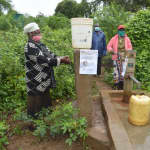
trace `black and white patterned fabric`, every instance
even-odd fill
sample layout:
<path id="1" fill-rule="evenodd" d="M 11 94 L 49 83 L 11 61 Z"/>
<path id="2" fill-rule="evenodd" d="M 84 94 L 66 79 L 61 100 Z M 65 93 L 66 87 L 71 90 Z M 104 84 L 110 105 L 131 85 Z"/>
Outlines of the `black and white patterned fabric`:
<path id="1" fill-rule="evenodd" d="M 31 40 L 29 40 L 27 44 L 25 46 L 25 63 L 26 77 L 27 91 L 28 95 L 40 95 L 45 92 L 48 88 L 52 87 L 52 88 L 56 86 L 56 82 L 55 82 L 53 66 L 56 66 L 60 64 L 60 59 L 53 53 L 42 43 L 38 43 Z"/>

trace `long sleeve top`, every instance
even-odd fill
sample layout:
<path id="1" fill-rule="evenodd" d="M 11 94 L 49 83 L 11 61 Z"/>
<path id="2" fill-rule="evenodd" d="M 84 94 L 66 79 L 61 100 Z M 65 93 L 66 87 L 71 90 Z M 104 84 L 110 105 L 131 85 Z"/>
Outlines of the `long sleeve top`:
<path id="1" fill-rule="evenodd" d="M 107 50 L 109 51 L 113 51 L 114 53 L 118 53 L 118 41 L 119 37 L 117 33 L 113 38 L 112 36 L 112 38 L 109 42 L 107 46 Z M 132 45 L 130 40 L 126 34 L 124 38 L 125 45 L 125 49 L 126 51 L 131 50 L 132 50 Z M 115 55 L 112 55 L 112 60 L 117 60 L 118 57 L 117 54 L 113 54 Z"/>
<path id="2" fill-rule="evenodd" d="M 94 31 L 93 33 L 92 42 L 92 49 L 94 50 L 98 50 L 98 55 L 99 57 L 107 55 L 106 54 L 106 41 L 105 37 L 104 32 L 101 31 L 97 32 Z"/>
<path id="3" fill-rule="evenodd" d="M 59 65 L 60 63 L 60 59 L 53 53 L 42 43 L 38 43 L 31 40 L 29 40 L 27 44 L 25 46 L 25 63 L 26 77 L 27 91 L 28 95 L 39 95 L 45 92 L 47 89 L 51 87 L 55 87 L 56 84 L 55 81 L 53 67 Z"/>

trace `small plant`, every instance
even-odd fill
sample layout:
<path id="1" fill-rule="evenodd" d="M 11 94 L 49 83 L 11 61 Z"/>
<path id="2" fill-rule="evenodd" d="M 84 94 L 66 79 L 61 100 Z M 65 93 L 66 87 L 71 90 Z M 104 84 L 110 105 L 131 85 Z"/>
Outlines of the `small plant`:
<path id="1" fill-rule="evenodd" d="M 34 130 L 33 135 L 38 137 L 39 139 L 40 140 L 41 140 L 45 137 L 47 133 L 48 125 L 47 126 L 46 122 L 43 121 L 45 120 L 35 120 L 35 122 L 33 123 L 35 123 L 37 127 L 35 131 Z"/>
<path id="2" fill-rule="evenodd" d="M 13 130 L 13 134 L 18 135 L 23 135 L 23 133 L 24 133 L 22 129 L 18 124 Z"/>
<path id="3" fill-rule="evenodd" d="M 81 117 L 82 118 L 75 118 L 79 110 L 74 108 L 73 109 L 72 103 L 67 103 L 69 104 L 65 104 L 57 106 L 53 112 L 49 117 L 51 123 L 50 132 L 51 135 L 54 136 L 61 134 L 68 134 L 69 137 L 66 139 L 66 143 L 70 145 L 72 144 L 72 142 L 76 141 L 78 137 L 85 139 L 87 135 L 86 130 L 87 124 L 86 119 Z"/>
<path id="4" fill-rule="evenodd" d="M 110 85 L 113 86 L 114 82 L 113 77 L 113 70 L 112 69 L 108 72 L 109 71 L 105 71 L 104 81 Z"/>
<path id="5" fill-rule="evenodd" d="M 29 121 L 32 119 L 28 117 L 30 116 L 26 115 L 28 114 L 24 112 L 23 111 L 22 107 L 19 107 L 15 109 L 15 114 L 13 116 L 14 122 L 16 120 L 25 121 Z"/>
<path id="6" fill-rule="evenodd" d="M 79 110 L 74 108 L 73 107 L 71 101 L 70 103 L 57 106 L 54 108 L 53 112 L 42 119 L 41 117 L 41 120 L 35 120 L 34 122 L 37 128 L 36 129 L 33 134 L 41 139 L 41 138 L 46 137 L 47 134 L 48 136 L 48 132 L 51 136 L 55 137 L 58 135 L 68 135 L 68 139 L 67 137 L 66 142 L 69 146 L 70 145 L 79 138 L 82 138 L 84 141 L 87 136 L 86 127 L 87 127 L 87 123 L 86 119 L 82 117 L 78 118 L 76 117 Z M 42 116 L 41 114 L 40 116 Z"/>
<path id="7" fill-rule="evenodd" d="M 7 126 L 5 122 L 0 122 L 0 150 L 5 150 L 5 147 L 4 146 L 8 144 L 9 144 L 8 141 L 7 135 L 6 134 L 9 127 Z"/>
<path id="8" fill-rule="evenodd" d="M 96 84 L 96 81 L 93 81 L 92 83 L 91 92 L 92 96 L 95 95 L 97 95 L 99 92 L 99 90 Z"/>

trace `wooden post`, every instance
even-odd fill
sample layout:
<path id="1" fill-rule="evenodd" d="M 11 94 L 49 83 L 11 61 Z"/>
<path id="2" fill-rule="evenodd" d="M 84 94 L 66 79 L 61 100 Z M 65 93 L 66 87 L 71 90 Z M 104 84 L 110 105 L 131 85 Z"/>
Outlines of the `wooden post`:
<path id="1" fill-rule="evenodd" d="M 125 103 L 129 103 L 129 100 L 132 94 L 133 85 L 133 81 L 130 77 L 129 79 L 129 75 L 134 76 L 135 66 L 136 52 L 132 50 L 126 52 L 126 57 L 127 55 L 128 61 L 126 71 L 125 77 L 124 80 L 124 93 L 123 100 Z"/>
<path id="2" fill-rule="evenodd" d="M 125 103 L 129 103 L 129 100 L 132 94 L 133 85 L 133 81 L 130 79 L 125 77 L 124 82 L 124 89 L 123 100 Z"/>
<path id="3" fill-rule="evenodd" d="M 75 72 L 75 83 L 76 87 L 77 99 L 78 106 L 80 110 L 80 116 L 86 117 L 86 118 L 88 122 L 88 127 L 91 127 L 92 125 L 92 109 L 91 94 L 90 77 L 89 75 L 83 75 L 79 74 L 80 64 L 80 50 L 78 49 L 77 48 L 74 52 L 74 56 Z"/>

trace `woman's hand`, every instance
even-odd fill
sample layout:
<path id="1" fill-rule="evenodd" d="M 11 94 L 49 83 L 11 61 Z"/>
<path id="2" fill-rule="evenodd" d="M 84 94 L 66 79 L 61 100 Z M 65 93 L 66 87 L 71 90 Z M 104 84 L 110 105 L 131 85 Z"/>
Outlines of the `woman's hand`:
<path id="1" fill-rule="evenodd" d="M 61 58 L 60 62 L 66 64 L 70 64 L 71 62 L 69 57 L 67 56 L 65 56 Z"/>

